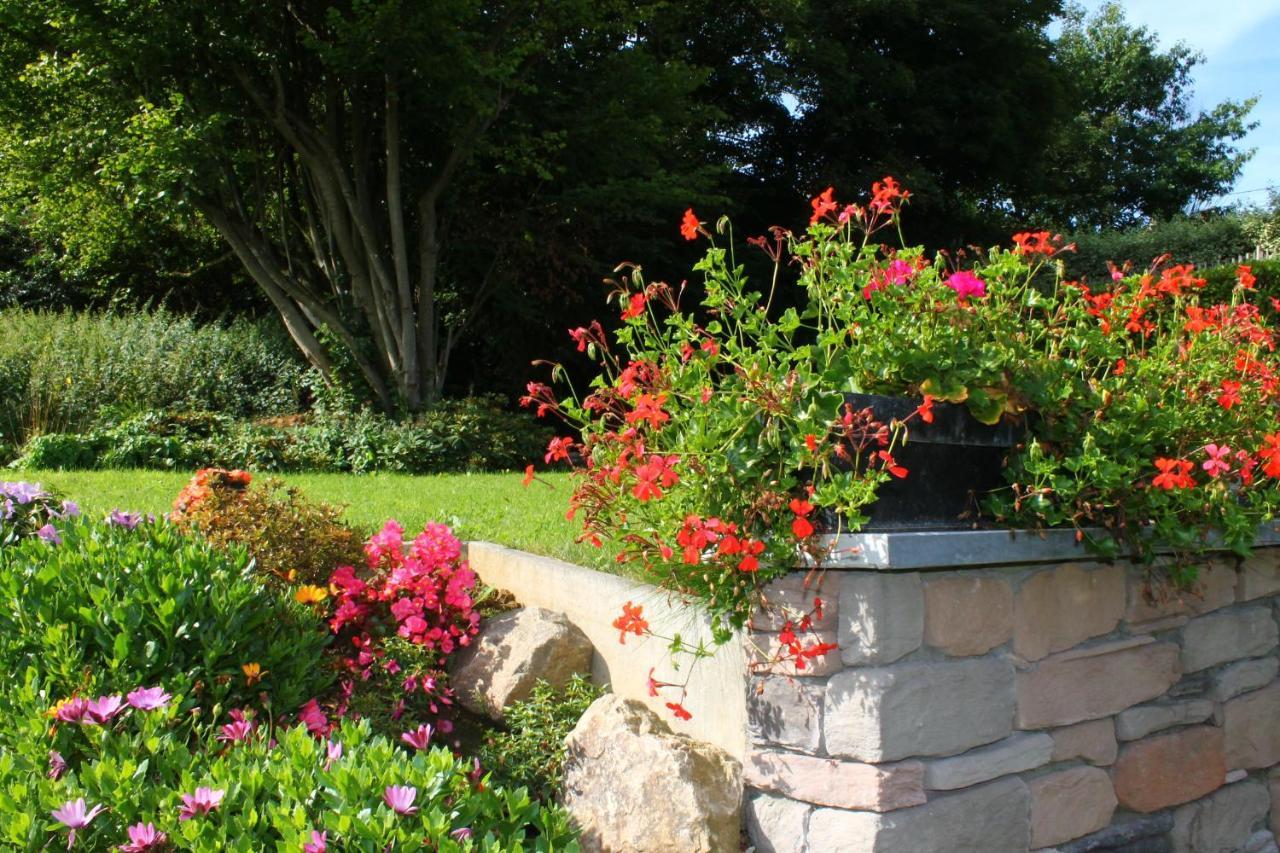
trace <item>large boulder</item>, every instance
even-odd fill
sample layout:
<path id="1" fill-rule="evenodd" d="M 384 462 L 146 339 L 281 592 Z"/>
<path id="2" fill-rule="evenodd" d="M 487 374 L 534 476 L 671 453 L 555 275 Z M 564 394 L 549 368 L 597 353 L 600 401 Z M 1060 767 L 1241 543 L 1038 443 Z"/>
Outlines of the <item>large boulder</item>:
<path id="1" fill-rule="evenodd" d="M 668 726 L 642 703 L 608 694 L 593 702 L 566 740 L 567 755 L 564 767 L 564 804 L 581 833 L 581 848 L 587 853 L 666 853 L 677 850 L 692 853 L 716 853 L 739 850 L 740 833 L 741 765 L 718 747 L 672 733 Z"/>
<path id="2" fill-rule="evenodd" d="M 590 674 L 594 647 L 586 635 L 562 614 L 539 608 L 520 608 L 487 621 L 470 646 L 455 657 L 450 667 L 451 684 L 461 703 L 471 711 L 501 721 L 508 706 L 529 697 L 537 681 L 544 680 L 554 686 L 564 686 L 576 673 Z"/>

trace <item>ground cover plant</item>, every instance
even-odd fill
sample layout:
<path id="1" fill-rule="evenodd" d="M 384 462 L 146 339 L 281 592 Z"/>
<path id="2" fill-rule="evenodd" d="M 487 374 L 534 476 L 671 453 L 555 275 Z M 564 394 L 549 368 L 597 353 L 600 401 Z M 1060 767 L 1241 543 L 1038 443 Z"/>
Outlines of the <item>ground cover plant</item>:
<path id="1" fill-rule="evenodd" d="M 96 850 L 257 850 L 282 844 L 290 849 L 574 850 L 577 846 L 562 809 L 531 798 L 528 788 L 498 783 L 450 737 L 454 709 L 443 664 L 479 630 L 478 589 L 449 528 L 431 524 L 410 540 L 393 521 L 365 542 L 358 565 L 340 564 L 352 554 L 334 508 L 315 505 L 276 484 L 256 484 L 245 471 L 204 470 L 178 494 L 171 520 L 114 509 L 103 522 L 87 519 L 34 483 L 4 483 L 28 514 L 0 521 L 22 531 L 0 549 L 0 661 L 19 681 L 0 701 L 0 836 L 16 849 L 43 849 L 51 843 Z M 282 572 L 281 546 L 294 546 L 317 562 L 305 572 Z M 51 536 L 31 529 L 30 515 L 51 510 L 57 526 Z M 252 529 L 245 512 L 278 513 L 283 523 Z M 337 563 L 317 583 L 316 568 L 327 557 Z"/>
<path id="2" fill-rule="evenodd" d="M 551 441 L 545 460 L 574 463 L 577 483 L 571 503 L 589 543 L 612 542 L 659 585 L 704 604 L 714 620 L 714 639 L 724 643 L 756 610 L 761 585 L 824 553 L 818 534 L 857 530 L 882 483 L 912 474 L 894 458 L 914 423 L 929 422 L 940 404 L 960 405 L 983 424 L 1012 420 L 1027 430 L 1004 467 L 1008 486 L 984 497 L 986 518 L 1022 527 L 1069 526 L 1103 554 L 1171 548 L 1185 556 L 1221 546 L 1246 554 L 1260 523 L 1273 517 L 1280 500 L 1280 377 L 1273 324 L 1279 303 L 1258 298 L 1251 268 L 1240 267 L 1225 302 L 1200 297 L 1205 284 L 1192 267 L 1160 259 L 1150 269 L 1116 269 L 1104 286 L 1065 279 L 1058 255 L 1068 248 L 1049 232 L 1019 232 L 1008 247 L 931 257 L 901 239 L 900 214 L 911 193 L 886 177 L 865 204 L 841 204 L 830 188 L 813 199 L 808 229 L 797 235 L 779 227 L 747 241 L 774 263 L 774 277 L 760 289 L 749 283 L 726 219 L 711 228 L 688 209 L 679 230 L 686 239 L 709 241 L 693 287 L 648 280 L 635 265 L 624 265 L 612 291 L 624 326 L 610 337 L 598 322 L 569 332 L 599 369 L 587 387 L 573 388 L 563 367 L 551 367 L 563 391 L 531 382 L 524 402 L 541 415 L 559 415 L 572 429 Z M 908 418 L 886 421 L 845 401 L 850 392 L 906 396 L 918 401 Z M 798 639 L 820 601 L 783 630 L 782 654 L 802 663 L 832 648 L 816 638 Z M 795 271 L 801 306 L 783 310 L 774 305 L 784 266 Z M 640 608 L 627 606 L 615 624 L 624 635 L 650 632 Z M 1177 582 L 1195 579 L 1190 560 L 1179 565 Z M 676 637 L 672 649 L 699 655 Z M 818 509 L 835 511 L 835 524 L 825 522 Z"/>

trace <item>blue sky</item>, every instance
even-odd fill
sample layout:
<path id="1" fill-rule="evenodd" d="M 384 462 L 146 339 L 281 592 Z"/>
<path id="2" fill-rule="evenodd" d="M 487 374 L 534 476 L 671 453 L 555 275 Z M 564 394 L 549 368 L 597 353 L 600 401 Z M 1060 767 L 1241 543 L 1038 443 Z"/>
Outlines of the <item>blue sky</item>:
<path id="1" fill-rule="evenodd" d="M 1164 47 L 1183 41 L 1204 54 L 1206 61 L 1194 70 L 1196 82 L 1193 107 L 1207 109 L 1227 98 L 1239 100 L 1255 96 L 1259 98 L 1251 117 L 1260 124 L 1243 141 L 1244 147 L 1258 149 L 1233 189 L 1238 192 L 1274 186 L 1280 190 L 1280 0 L 1121 0 L 1127 19 L 1158 34 Z M 1266 202 L 1267 192 L 1249 192 L 1229 197 L 1223 201 Z M 1085 0 L 1084 6 L 1093 12 L 1103 0 Z"/>

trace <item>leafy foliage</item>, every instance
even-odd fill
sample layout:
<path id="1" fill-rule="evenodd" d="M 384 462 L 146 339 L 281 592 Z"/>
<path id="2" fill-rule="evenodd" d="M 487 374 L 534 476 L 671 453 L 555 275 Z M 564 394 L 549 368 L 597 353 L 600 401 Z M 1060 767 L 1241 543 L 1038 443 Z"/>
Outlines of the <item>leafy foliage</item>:
<path id="1" fill-rule="evenodd" d="M 0 550 L 0 664 L 15 674 L 33 666 L 40 670 L 43 687 L 58 697 L 128 690 L 162 681 L 206 709 L 255 705 L 265 689 L 277 709 L 291 710 L 332 682 L 332 671 L 321 664 L 321 653 L 330 641 L 322 623 L 312 612 L 258 583 L 243 550 L 224 551 L 182 535 L 172 525 L 143 523 L 132 529 L 121 525 L 73 521 L 59 526 L 62 542 L 55 546 L 35 538 Z M 251 683 L 241 667 L 256 662 L 263 673 L 260 683 Z"/>
<path id="2" fill-rule="evenodd" d="M 32 670 L 21 685 L 7 693 L 5 723 L 0 730 L 0 838 L 13 849 L 34 851 L 60 845 L 68 829 L 44 817 L 76 797 L 107 808 L 76 834 L 77 845 L 102 852 L 128 842 L 127 828 L 149 823 L 177 849 L 208 852 L 301 849 L 322 832 L 330 850 L 501 850 L 576 851 L 566 815 L 554 806 L 537 804 L 524 790 L 495 787 L 443 747 L 409 753 L 383 738 L 372 736 L 367 723 L 347 723 L 334 730 L 327 741 L 311 736 L 303 726 L 275 729 L 268 719 L 232 743 L 217 740 L 221 717 L 197 726 L 192 737 L 179 709 L 191 704 L 178 696 L 166 709 L 131 711 L 107 725 L 59 725 L 51 742 L 43 706 L 50 700 Z M 219 804 L 181 820 L 182 795 L 189 796 L 205 787 Z M 388 786 L 413 787 L 412 814 L 396 813 L 385 799 Z M 67 766 L 58 774 L 47 773 L 51 748 Z"/>
<path id="3" fill-rule="evenodd" d="M 1156 220 L 1141 226 L 1122 229 L 1091 229 L 1067 232 L 1063 239 L 1076 246 L 1076 251 L 1060 255 L 1069 277 L 1087 280 L 1092 283 L 1108 281 L 1110 277 L 1109 261 L 1116 267 L 1140 271 L 1147 269 L 1161 256 L 1169 255 L 1179 263 L 1191 263 L 1200 268 L 1210 267 L 1255 248 L 1247 236 L 1243 218 L 1237 215 L 1211 215 L 1202 218 L 1180 216 L 1165 220 Z"/>
<path id="4" fill-rule="evenodd" d="M 561 791 L 563 766 L 566 754 L 565 740 L 587 709 L 603 692 L 586 678 L 575 674 L 563 688 L 555 688 L 544 681 L 539 681 L 528 699 L 509 705 L 504 712 L 505 728 L 491 733 L 479 751 L 480 762 L 502 783 L 529 789 L 536 798 L 545 803 L 556 801 Z"/>

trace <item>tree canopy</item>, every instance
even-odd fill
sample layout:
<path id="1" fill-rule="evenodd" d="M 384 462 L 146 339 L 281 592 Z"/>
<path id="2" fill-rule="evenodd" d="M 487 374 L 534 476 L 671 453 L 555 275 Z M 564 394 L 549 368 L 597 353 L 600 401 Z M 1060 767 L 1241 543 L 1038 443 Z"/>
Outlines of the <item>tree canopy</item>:
<path id="1" fill-rule="evenodd" d="M 117 270 L 106 280 L 155 294 L 140 282 L 153 267 L 164 281 L 210 288 L 208 270 L 272 307 L 310 362 L 325 371 L 351 363 L 384 407 L 418 410 L 440 396 L 447 382 L 476 378 L 490 361 L 507 374 L 600 293 L 598 281 L 620 260 L 645 260 L 662 275 L 686 261 L 674 224 L 684 208 L 733 213 L 752 234 L 772 222 L 795 223 L 804 198 L 833 183 L 850 197 L 871 180 L 893 173 L 914 189 L 916 238 L 940 245 L 992 239 L 1024 221 L 1109 225 L 1160 215 L 1222 190 L 1240 170 L 1248 101 L 1190 114 L 1190 74 L 1199 58 L 1185 46 L 1161 53 L 1151 33 L 1129 27 L 1113 6 L 1090 21 L 1073 8 L 1056 45 L 1046 33 L 1061 0 L 631 0 L 296 0 L 292 2 L 113 0 L 0 0 L 0 217 L 22 238 L 77 272 Z"/>

